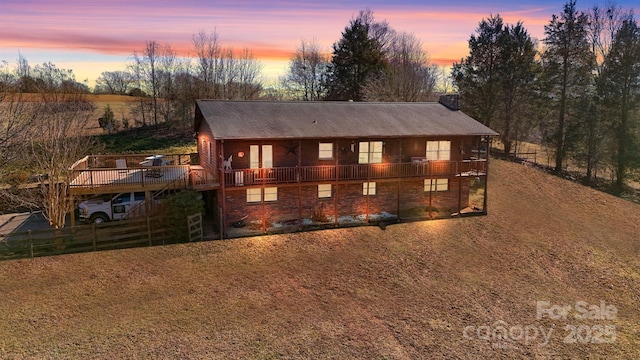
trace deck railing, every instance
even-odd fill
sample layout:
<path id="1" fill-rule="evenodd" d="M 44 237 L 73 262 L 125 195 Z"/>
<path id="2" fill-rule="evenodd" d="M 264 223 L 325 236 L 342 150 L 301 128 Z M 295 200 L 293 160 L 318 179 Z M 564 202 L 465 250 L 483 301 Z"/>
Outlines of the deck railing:
<path id="1" fill-rule="evenodd" d="M 162 156 L 162 166 L 145 166 L 150 165 L 146 158 L 151 155 L 138 154 L 134 155 L 120 154 L 116 155 L 89 155 L 77 161 L 70 169 L 69 184 L 71 188 L 89 188 L 123 186 L 134 186 L 142 188 L 151 185 L 156 186 L 162 184 L 172 183 L 176 181 L 183 181 L 185 187 L 189 186 L 190 179 L 189 174 L 194 154 L 175 154 Z"/>
<path id="2" fill-rule="evenodd" d="M 306 182 L 359 181 L 398 178 L 423 177 L 430 177 L 471 176 L 482 175 L 486 173 L 486 160 L 466 160 L 461 162 L 441 161 L 434 161 L 403 163 L 336 165 L 264 168 L 224 170 L 225 185 L 245 186 L 267 184 L 280 184 Z"/>
<path id="3" fill-rule="evenodd" d="M 226 186 L 249 186 L 253 185 L 342 181 L 363 181 L 399 178 L 426 177 L 478 176 L 486 174 L 486 160 L 443 161 L 417 161 L 402 163 L 302 166 L 298 167 L 283 167 L 248 169 L 235 169 L 222 171 Z M 92 167 L 92 163 L 108 164 L 114 166 L 116 158 L 123 158 L 123 156 L 103 157 L 87 157 L 77 162 L 72 170 L 70 186 L 76 188 L 88 188 L 110 186 L 137 186 L 143 188 L 151 184 L 159 184 L 173 182 L 179 179 L 184 182 L 185 187 L 197 187 L 220 183 L 222 179 L 217 177 L 204 167 L 196 165 L 139 166 L 137 162 L 141 158 L 139 156 L 126 158 L 127 164 L 136 164 L 132 167 L 120 168 Z"/>
<path id="4" fill-rule="evenodd" d="M 142 188 L 151 184 L 160 184 L 174 181 L 177 179 L 184 179 L 189 180 L 183 175 L 189 171 L 189 166 L 185 165 L 165 165 L 167 166 L 149 167 L 139 167 L 122 169 L 114 168 L 96 168 L 76 170 L 71 171 L 69 186 L 73 188 L 89 188 L 105 186 L 111 186 L 134 185 Z"/>

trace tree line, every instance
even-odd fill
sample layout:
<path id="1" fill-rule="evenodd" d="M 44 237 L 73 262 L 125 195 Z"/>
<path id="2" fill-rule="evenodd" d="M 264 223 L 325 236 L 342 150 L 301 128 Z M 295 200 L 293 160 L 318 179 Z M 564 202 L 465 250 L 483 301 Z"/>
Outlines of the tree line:
<path id="1" fill-rule="evenodd" d="M 470 115 L 498 132 L 506 154 L 516 150 L 520 141 L 540 142 L 554 150 L 555 160 L 554 171 L 559 174 L 565 170 L 570 159 L 585 169 L 584 182 L 591 185 L 599 174 L 610 174 L 614 191 L 622 193 L 626 182 L 640 166 L 640 30 L 632 12 L 610 3 L 603 7 L 597 5 L 586 11 L 578 11 L 575 0 L 569 0 L 563 7 L 562 12 L 553 15 L 545 28 L 541 47 L 531 37 L 522 23 L 506 24 L 498 14 L 482 20 L 474 34 L 469 39 L 469 55 L 453 65 L 452 76 L 461 96 L 461 108 Z"/>
<path id="2" fill-rule="evenodd" d="M 286 74 L 282 76 L 276 89 L 265 88 L 261 75 L 262 65 L 247 48 L 237 52 L 222 45 L 216 32 L 209 33 L 202 31 L 192 36 L 192 58 L 178 57 L 169 44 L 161 44 L 155 41 L 148 41 L 143 49 L 134 53 L 125 71 L 103 72 L 97 81 L 94 93 L 129 94 L 138 96 L 138 104 L 134 112 L 141 125 L 156 124 L 160 121 L 173 122 L 189 127 L 193 117 L 193 103 L 197 99 L 253 100 L 257 99 L 314 101 L 321 100 L 383 101 L 424 101 L 430 99 L 436 83 L 437 67 L 431 65 L 420 41 L 412 34 L 394 31 L 386 21 L 376 21 L 371 10 L 367 9 L 359 12 L 358 16 L 352 19 L 344 30 L 342 38 L 333 45 L 333 56 L 323 51 L 315 41 L 302 40 L 291 59 Z"/>

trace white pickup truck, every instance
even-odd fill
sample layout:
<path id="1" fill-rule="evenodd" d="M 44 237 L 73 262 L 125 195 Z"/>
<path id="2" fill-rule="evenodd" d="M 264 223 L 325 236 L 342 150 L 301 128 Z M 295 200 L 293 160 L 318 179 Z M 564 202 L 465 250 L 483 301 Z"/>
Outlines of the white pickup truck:
<path id="1" fill-rule="evenodd" d="M 101 223 L 114 220 L 122 220 L 130 210 L 137 205 L 145 201 L 145 192 L 131 192 L 129 193 L 122 193 L 115 195 L 108 195 L 83 201 L 79 205 L 79 217 L 81 221 L 97 223 Z"/>

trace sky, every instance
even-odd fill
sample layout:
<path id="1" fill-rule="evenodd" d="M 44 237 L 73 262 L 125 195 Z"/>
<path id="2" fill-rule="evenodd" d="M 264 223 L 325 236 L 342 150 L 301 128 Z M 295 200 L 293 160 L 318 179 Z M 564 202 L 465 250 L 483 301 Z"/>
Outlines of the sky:
<path id="1" fill-rule="evenodd" d="M 142 52 L 146 41 L 154 40 L 159 43 L 168 44 L 181 55 L 192 56 L 192 36 L 200 31 L 211 32 L 215 31 L 222 46 L 239 50 L 247 47 L 264 67 L 262 73 L 267 84 L 286 72 L 288 61 L 302 40 L 314 41 L 328 53 L 352 18 L 365 8 L 371 9 L 377 22 L 386 20 L 393 29 L 414 34 L 421 42 L 431 61 L 439 65 L 448 66 L 468 55 L 468 40 L 482 19 L 499 13 L 507 24 L 522 21 L 532 37 L 542 40 L 545 26 L 553 15 L 562 12 L 564 0 L 421 1 L 415 0 L 344 0 L 303 1 L 299 0 L 236 0 L 230 1 L 208 0 L 107 0 L 3 0 L 0 4 L 0 58 L 13 67 L 20 54 L 33 65 L 51 61 L 60 68 L 72 69 L 78 81 L 86 81 L 91 87 L 103 71 L 124 70 L 134 51 Z M 639 0 L 616 0 L 617 4 L 625 9 L 634 9 L 636 14 L 640 12 Z M 585 10 L 604 0 L 578 1 L 578 8 Z"/>

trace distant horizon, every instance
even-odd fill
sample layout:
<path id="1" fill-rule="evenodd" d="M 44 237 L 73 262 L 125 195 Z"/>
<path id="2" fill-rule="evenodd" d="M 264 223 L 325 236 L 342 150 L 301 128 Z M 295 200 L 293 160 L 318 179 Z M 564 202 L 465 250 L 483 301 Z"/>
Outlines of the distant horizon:
<path id="1" fill-rule="evenodd" d="M 360 10 L 371 9 L 376 21 L 387 21 L 393 29 L 414 34 L 422 43 L 431 63 L 447 67 L 467 56 L 469 38 L 483 18 L 499 14 L 507 24 L 522 21 L 532 37 L 541 40 L 544 36 L 544 25 L 548 24 L 553 14 L 561 14 L 565 1 L 533 0 L 517 3 L 498 0 L 481 4 L 466 0 L 444 5 L 425 4 L 415 0 L 400 0 L 388 5 L 380 0 L 343 2 L 332 0 L 320 4 L 303 2 L 279 1 L 265 3 L 253 0 L 240 0 L 230 4 L 220 1 L 189 0 L 174 4 L 145 1 L 127 2 L 121 0 L 88 2 L 75 0 L 53 3 L 42 0 L 21 1 L 5 0 L 0 6 L 3 20 L 0 24 L 0 59 L 14 66 L 20 54 L 33 66 L 49 61 L 61 68 L 73 70 L 77 80 L 93 87 L 101 72 L 123 70 L 134 51 L 143 51 L 146 40 L 168 45 L 182 57 L 190 57 L 192 50 L 192 36 L 201 31 L 217 33 L 222 47 L 240 50 L 247 48 L 264 67 L 262 73 L 265 84 L 273 83 L 286 72 L 288 62 L 302 40 L 317 42 L 323 51 L 331 54 L 332 44 L 339 40 L 344 29 Z M 618 6 L 625 10 L 640 10 L 639 5 L 631 0 L 618 1 Z M 586 11 L 597 3 L 577 2 L 578 9 Z"/>

